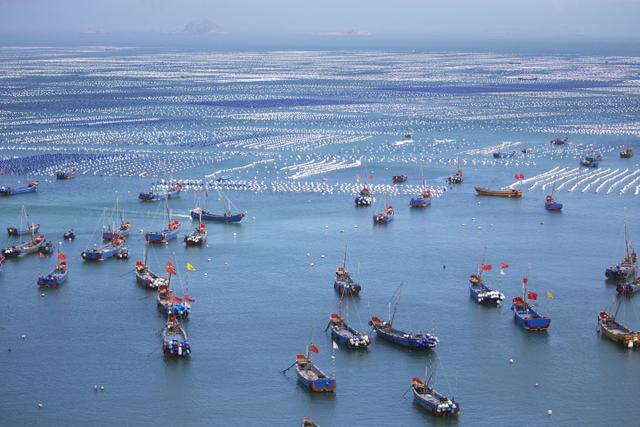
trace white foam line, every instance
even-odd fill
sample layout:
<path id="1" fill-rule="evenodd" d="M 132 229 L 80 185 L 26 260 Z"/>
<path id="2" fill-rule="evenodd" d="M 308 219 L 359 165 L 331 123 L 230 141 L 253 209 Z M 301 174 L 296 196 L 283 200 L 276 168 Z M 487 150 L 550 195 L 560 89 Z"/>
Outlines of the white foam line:
<path id="1" fill-rule="evenodd" d="M 620 195 L 623 195 L 627 190 L 629 188 L 635 184 L 639 179 L 640 181 L 640 175 L 633 180 L 624 186 L 620 191 Z M 632 174 L 629 175 L 629 178 L 630 177 L 640 172 L 640 168 L 639 170 L 637 170 Z"/>
<path id="2" fill-rule="evenodd" d="M 595 193 L 599 193 L 602 188 L 608 183 L 614 180 L 619 178 L 624 175 L 630 170 L 627 168 L 622 172 L 611 177 L 605 180 L 596 188 Z"/>
<path id="3" fill-rule="evenodd" d="M 585 186 L 582 191 L 584 193 L 588 191 L 591 187 L 599 182 L 603 179 L 611 176 L 619 171 L 619 169 L 617 169 L 612 172 L 611 172 L 604 174 L 599 175 L 596 179 Z"/>
<path id="4" fill-rule="evenodd" d="M 587 177 L 586 177 L 579 181 L 570 189 L 568 191 L 572 192 L 576 190 L 578 186 L 589 180 L 594 178 L 603 173 L 605 173 L 609 171 L 609 169 L 605 169 L 607 170 L 597 172 L 587 173 Z"/>

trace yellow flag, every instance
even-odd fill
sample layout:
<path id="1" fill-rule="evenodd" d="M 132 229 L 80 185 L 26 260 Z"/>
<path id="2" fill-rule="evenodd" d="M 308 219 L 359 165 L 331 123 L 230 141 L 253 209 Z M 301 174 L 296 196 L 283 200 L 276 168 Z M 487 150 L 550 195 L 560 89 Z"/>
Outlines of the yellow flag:
<path id="1" fill-rule="evenodd" d="M 191 264 L 187 262 L 186 264 L 186 268 L 188 271 L 192 271 L 193 272 L 197 271 L 195 267 Z"/>
<path id="2" fill-rule="evenodd" d="M 550 291 L 547 291 L 546 294 L 547 298 L 551 299 L 555 299 L 555 298 L 554 294 Z"/>

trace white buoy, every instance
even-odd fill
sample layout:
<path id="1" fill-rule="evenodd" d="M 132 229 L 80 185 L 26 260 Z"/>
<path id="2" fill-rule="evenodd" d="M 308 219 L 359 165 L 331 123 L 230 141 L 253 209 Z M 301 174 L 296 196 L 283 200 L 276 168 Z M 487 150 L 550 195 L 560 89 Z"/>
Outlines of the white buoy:
<path id="1" fill-rule="evenodd" d="M 314 263 L 310 263 L 310 266 L 313 267 L 314 265 Z"/>
<path id="2" fill-rule="evenodd" d="M 98 385 L 94 385 L 94 391 L 97 391 L 98 389 Z"/>
<path id="3" fill-rule="evenodd" d="M 38 403 L 37 405 L 38 409 L 42 409 L 43 408 L 43 404 L 42 403 Z"/>
<path id="4" fill-rule="evenodd" d="M 23 334 L 23 336 L 22 334 L 20 338 L 23 340 L 26 340 L 27 336 Z"/>
<path id="5" fill-rule="evenodd" d="M 512 364 L 514 363 L 514 361 L 511 357 L 511 359 L 509 359 L 509 363 Z"/>
<path id="6" fill-rule="evenodd" d="M 552 411 L 550 408 L 547 412 L 547 415 L 550 416 L 554 413 Z"/>
<path id="7" fill-rule="evenodd" d="M 210 258 L 208 258 L 207 261 L 210 262 L 213 260 Z"/>
<path id="8" fill-rule="evenodd" d="M 321 259 L 324 259 L 325 257 L 324 253 L 322 256 L 321 254 Z"/>
<path id="9" fill-rule="evenodd" d="M 41 297 L 45 297 L 45 293 L 41 293 Z"/>
<path id="10" fill-rule="evenodd" d="M 539 384 L 537 383 L 536 382 L 534 386 L 536 387 L 539 387 Z"/>
<path id="11" fill-rule="evenodd" d="M 100 386 L 100 390 L 103 391 L 104 391 L 105 387 L 104 386 Z"/>

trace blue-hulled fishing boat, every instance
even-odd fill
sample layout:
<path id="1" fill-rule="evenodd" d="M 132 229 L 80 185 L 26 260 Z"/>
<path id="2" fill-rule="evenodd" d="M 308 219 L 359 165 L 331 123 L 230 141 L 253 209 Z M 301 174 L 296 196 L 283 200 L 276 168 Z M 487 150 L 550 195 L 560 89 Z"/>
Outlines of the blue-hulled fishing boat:
<path id="1" fill-rule="evenodd" d="M 463 171 L 459 169 L 455 172 L 455 173 L 447 178 L 448 183 L 451 184 L 461 184 L 463 181 Z"/>
<path id="2" fill-rule="evenodd" d="M 172 263 L 168 260 L 166 270 L 168 275 L 167 279 L 164 283 L 158 282 L 158 288 L 156 299 L 159 308 L 167 315 L 174 314 L 176 317 L 186 319 L 190 315 L 191 304 L 194 300 L 185 295 L 181 298 L 177 297 L 171 286 L 171 279 L 172 275 L 176 275 L 177 271 Z"/>
<path id="3" fill-rule="evenodd" d="M 636 278 L 635 280 L 628 282 L 624 284 L 620 284 L 615 288 L 619 295 L 630 296 L 637 292 L 640 292 L 640 278 Z"/>
<path id="4" fill-rule="evenodd" d="M 136 283 L 141 286 L 148 289 L 157 290 L 161 284 L 167 285 L 167 279 L 158 275 L 150 270 L 148 266 L 147 259 L 147 252 L 145 246 L 143 257 L 143 261 L 137 261 L 135 265 L 135 269 Z"/>
<path id="5" fill-rule="evenodd" d="M 51 272 L 44 276 L 40 276 L 37 281 L 37 286 L 44 288 L 52 287 L 56 287 L 62 284 L 66 281 L 68 272 L 67 262 L 66 257 L 62 252 L 58 252 L 57 259 L 57 263 L 55 267 Z"/>
<path id="6" fill-rule="evenodd" d="M 599 165 L 599 160 L 600 162 L 602 156 L 599 155 L 595 156 L 589 156 L 581 157 L 580 160 L 580 165 L 585 167 L 592 168 L 597 168 Z"/>
<path id="7" fill-rule="evenodd" d="M 192 232 L 185 236 L 184 241 L 187 246 L 201 246 L 205 243 L 208 233 L 205 224 L 199 223 L 192 231 Z"/>
<path id="8" fill-rule="evenodd" d="M 228 197 L 220 191 L 218 191 L 220 198 L 224 206 L 224 212 L 221 214 L 216 214 L 208 211 L 201 207 L 197 207 L 191 210 L 190 214 L 193 219 L 198 219 L 200 222 L 205 221 L 225 223 L 238 223 L 246 216 L 246 212 L 240 211 L 232 212 L 232 203 Z M 205 193 L 205 197 L 207 197 L 207 193 Z"/>
<path id="9" fill-rule="evenodd" d="M 625 223 L 625 256 L 621 263 L 608 267 L 605 271 L 606 278 L 614 280 L 624 280 L 636 274 L 637 270 L 637 255 L 629 242 L 627 225 Z"/>
<path id="10" fill-rule="evenodd" d="M 399 184 L 403 183 L 407 181 L 407 175 L 402 174 L 400 175 L 394 175 L 392 178 L 392 182 L 395 184 Z"/>
<path id="11" fill-rule="evenodd" d="M 110 241 L 117 235 L 121 237 L 127 237 L 130 233 L 132 226 L 130 221 L 124 219 L 124 211 L 119 209 L 118 204 L 118 200 L 116 200 L 116 206 L 113 213 L 113 221 L 109 224 L 104 227 L 102 234 L 102 239 L 106 241 Z M 116 221 L 117 221 L 121 224 L 116 228 Z"/>
<path id="12" fill-rule="evenodd" d="M 527 291 L 527 285 L 528 281 L 525 277 L 522 282 L 523 293 L 522 297 L 518 296 L 513 299 L 511 309 L 514 314 L 514 319 L 517 324 L 528 330 L 535 330 L 539 331 L 546 330 L 550 327 L 551 320 L 549 317 L 541 315 L 535 310 L 529 302 L 529 300 L 537 300 L 538 295 L 536 293 Z"/>
<path id="13" fill-rule="evenodd" d="M 35 235 L 38 231 L 40 226 L 39 224 L 35 224 L 31 222 L 24 206 L 22 206 L 20 216 L 20 225 L 13 227 L 8 227 L 7 230 L 9 236 Z"/>
<path id="14" fill-rule="evenodd" d="M 67 171 L 60 171 L 56 173 L 56 176 L 57 180 L 67 180 L 75 178 L 75 171 L 71 170 Z"/>
<path id="15" fill-rule="evenodd" d="M 166 191 L 154 191 L 153 189 L 148 192 L 140 192 L 138 198 L 142 201 L 157 201 L 166 200 L 172 198 L 178 197 L 182 189 L 182 185 L 178 184 L 170 185 Z"/>
<path id="16" fill-rule="evenodd" d="M 494 158 L 510 158 L 514 156 L 515 155 L 515 151 L 512 151 L 508 152 L 494 152 L 493 155 Z"/>
<path id="17" fill-rule="evenodd" d="M 167 204 L 166 209 L 166 215 L 168 223 L 166 227 L 161 231 L 153 231 L 145 233 L 145 240 L 149 243 L 162 243 L 167 242 L 176 238 L 179 232 L 181 225 L 180 221 L 171 219 L 171 213 Z"/>
<path id="18" fill-rule="evenodd" d="M 367 333 L 362 333 L 353 328 L 345 321 L 339 313 L 331 313 L 328 327 L 331 327 L 331 332 L 332 340 L 338 344 L 351 349 L 366 349 L 372 341 Z"/>
<path id="19" fill-rule="evenodd" d="M 416 197 L 412 197 L 410 200 L 410 207 L 413 208 L 423 208 L 431 205 L 431 201 L 432 197 L 431 192 L 430 190 L 426 190 L 422 192 L 422 194 Z"/>
<path id="20" fill-rule="evenodd" d="M 334 376 L 328 376 L 312 362 L 307 351 L 307 355 L 301 354 L 296 355 L 295 368 L 296 368 L 297 378 L 300 383 L 313 392 L 334 392 L 336 388 L 336 380 Z M 311 349 L 316 347 L 311 343 Z"/>
<path id="21" fill-rule="evenodd" d="M 361 289 L 361 285 L 353 281 L 350 275 L 346 270 L 346 249 L 342 265 L 337 268 L 336 272 L 336 276 L 334 282 L 334 289 L 338 294 L 342 296 L 349 295 L 359 295 Z"/>
<path id="22" fill-rule="evenodd" d="M 372 197 L 369 189 L 366 186 L 361 188 L 361 189 L 354 199 L 354 203 L 356 207 L 365 207 L 370 206 L 373 200 L 373 197 Z"/>
<path id="23" fill-rule="evenodd" d="M 492 266 L 481 263 L 476 274 L 472 274 L 469 278 L 469 290 L 471 299 L 480 304 L 500 304 L 505 298 L 504 294 L 498 291 L 491 289 L 485 285 L 482 275 L 487 268 Z"/>
<path id="24" fill-rule="evenodd" d="M 569 139 L 565 137 L 566 138 L 557 138 L 553 140 L 550 141 L 551 145 L 558 146 L 566 145 L 569 141 Z"/>
<path id="25" fill-rule="evenodd" d="M 15 258 L 24 256 L 35 253 L 50 253 L 51 243 L 46 241 L 45 235 L 38 235 L 40 236 L 35 236 L 29 241 L 20 243 L 20 244 L 4 248 L 1 252 L 4 257 L 9 258 Z"/>
<path id="26" fill-rule="evenodd" d="M 9 196 L 23 194 L 27 193 L 36 192 L 38 189 L 40 182 L 36 180 L 30 182 L 24 186 L 19 186 L 15 187 L 5 186 L 0 187 L 0 195 Z"/>
<path id="27" fill-rule="evenodd" d="M 439 416 L 458 415 L 460 411 L 459 403 L 453 398 L 450 399 L 436 391 L 431 384 L 432 376 L 428 376 L 430 377 L 425 381 L 417 377 L 412 377 L 411 382 L 411 386 L 415 402 L 435 416 Z"/>
<path id="28" fill-rule="evenodd" d="M 84 250 L 81 254 L 81 256 L 84 261 L 93 262 L 103 261 L 112 257 L 117 256 L 121 253 L 126 251 L 126 248 L 124 247 L 125 241 L 124 237 L 116 236 L 109 242 L 104 245 L 99 247 L 96 245 L 92 248 Z"/>
<path id="29" fill-rule="evenodd" d="M 394 216 L 394 210 L 392 206 L 385 200 L 385 207 L 384 211 L 373 214 L 373 223 L 382 225 L 388 223 L 392 221 Z"/>
<path id="30" fill-rule="evenodd" d="M 191 349 L 187 335 L 174 314 L 173 313 L 168 315 L 166 324 L 162 332 L 163 350 L 164 355 L 170 357 L 188 357 L 191 353 Z"/>
<path id="31" fill-rule="evenodd" d="M 547 195 L 545 198 L 545 209 L 549 211 L 561 211 L 563 207 L 562 203 L 558 202 L 554 199 L 553 195 Z"/>

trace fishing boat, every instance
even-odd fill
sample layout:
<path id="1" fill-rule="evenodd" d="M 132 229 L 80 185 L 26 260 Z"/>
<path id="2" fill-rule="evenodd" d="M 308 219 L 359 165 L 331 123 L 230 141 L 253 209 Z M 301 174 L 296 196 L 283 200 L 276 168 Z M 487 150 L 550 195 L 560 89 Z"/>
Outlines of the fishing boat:
<path id="1" fill-rule="evenodd" d="M 392 182 L 395 184 L 399 184 L 403 183 L 407 181 L 407 175 L 401 174 L 403 175 L 394 175 L 392 178 Z"/>
<path id="2" fill-rule="evenodd" d="M 182 185 L 178 184 L 170 185 L 166 191 L 155 191 L 152 189 L 148 192 L 140 192 L 138 198 L 142 201 L 158 201 L 165 200 L 173 198 L 178 197 L 182 189 Z"/>
<path id="3" fill-rule="evenodd" d="M 392 206 L 388 202 L 385 197 L 385 207 L 384 211 L 373 214 L 373 224 L 386 224 L 392 221 L 394 216 L 394 210 Z"/>
<path id="4" fill-rule="evenodd" d="M 624 159 L 632 158 L 634 153 L 633 150 L 634 149 L 630 146 L 624 150 L 619 152 L 619 153 L 620 158 L 626 158 Z"/>
<path id="5" fill-rule="evenodd" d="M 167 226 L 163 230 L 159 231 L 153 231 L 145 233 L 145 240 L 149 243 L 163 243 L 175 239 L 178 235 L 181 225 L 180 221 L 171 219 L 171 213 L 167 205 L 166 210 L 167 222 L 168 220 Z"/>
<path id="6" fill-rule="evenodd" d="M 494 158 L 510 158 L 514 156 L 515 155 L 515 151 L 512 151 L 508 152 L 494 152 L 493 155 Z"/>
<path id="7" fill-rule="evenodd" d="M 413 208 L 423 208 L 431 205 L 431 203 L 432 195 L 430 190 L 424 190 L 421 195 L 420 195 L 416 197 L 412 197 L 410 200 L 410 207 Z"/>
<path id="8" fill-rule="evenodd" d="M 625 257 L 619 264 L 608 267 L 605 271 L 605 275 L 606 279 L 619 280 L 627 279 L 637 273 L 637 253 L 634 251 L 628 238 L 628 229 L 625 223 Z"/>
<path id="9" fill-rule="evenodd" d="M 334 282 L 334 289 L 340 296 L 351 295 L 359 295 L 361 289 L 361 285 L 353 281 L 350 275 L 346 270 L 346 249 L 342 265 L 337 268 L 336 272 L 336 276 Z"/>
<path id="10" fill-rule="evenodd" d="M 184 241 L 187 246 L 201 246 L 205 243 L 208 233 L 205 224 L 199 223 L 192 232 L 184 237 Z"/>
<path id="11" fill-rule="evenodd" d="M 57 181 L 58 180 L 67 180 L 75 178 L 75 171 L 71 170 L 67 171 L 58 171 L 56 174 Z"/>
<path id="12" fill-rule="evenodd" d="M 453 398 L 450 399 L 436 391 L 431 384 L 432 379 L 432 375 L 425 381 L 418 377 L 411 377 L 411 387 L 415 402 L 435 416 L 439 416 L 458 415 L 460 411 L 459 403 Z"/>
<path id="13" fill-rule="evenodd" d="M 463 181 L 463 171 L 459 169 L 455 172 L 455 173 L 447 178 L 448 183 L 451 184 L 461 184 Z"/>
<path id="14" fill-rule="evenodd" d="M 103 229 L 102 235 L 102 239 L 106 241 L 112 240 L 116 235 L 122 237 L 127 237 L 130 233 L 132 226 L 130 221 L 124 219 L 124 211 L 118 208 L 118 202 L 116 199 L 116 206 L 114 210 L 114 221 Z M 121 224 L 116 228 L 115 222 L 117 219 Z"/>
<path id="15" fill-rule="evenodd" d="M 563 206 L 563 204 L 555 200 L 552 194 L 551 195 L 547 195 L 545 198 L 545 209 L 549 211 L 555 211 L 557 212 L 562 210 Z"/>
<path id="16" fill-rule="evenodd" d="M 350 326 L 345 319 L 343 319 L 341 315 L 337 313 L 331 313 L 328 327 L 331 327 L 331 332 L 332 340 L 338 344 L 351 349 L 366 349 L 372 341 L 368 334 L 360 332 Z"/>
<path id="17" fill-rule="evenodd" d="M 503 197 L 510 198 L 521 198 L 523 193 L 520 189 L 497 190 L 493 190 L 486 188 L 475 186 L 476 195 L 485 196 Z"/>
<path id="18" fill-rule="evenodd" d="M 296 357 L 295 365 L 298 381 L 304 386 L 313 392 L 334 392 L 336 388 L 336 380 L 334 376 L 328 376 L 312 362 L 307 351 L 307 355 L 303 354 L 297 354 Z"/>
<path id="19" fill-rule="evenodd" d="M 586 156 L 580 158 L 580 165 L 589 168 L 597 168 L 599 165 L 599 160 L 602 158 L 599 156 Z"/>
<path id="20" fill-rule="evenodd" d="M 373 200 L 370 191 L 367 187 L 362 187 L 358 194 L 356 196 L 354 200 L 355 205 L 358 207 L 365 207 L 370 206 Z"/>
<path id="21" fill-rule="evenodd" d="M 143 261 L 136 261 L 135 268 L 136 283 L 141 286 L 148 289 L 157 290 L 162 284 L 167 285 L 167 279 L 158 275 L 150 270 L 148 266 L 147 259 L 147 252 L 145 247 L 143 258 Z"/>
<path id="22" fill-rule="evenodd" d="M 42 288 L 56 287 L 62 284 L 66 281 L 68 272 L 66 256 L 62 252 L 58 252 L 57 259 L 57 263 L 54 269 L 45 276 L 40 276 L 37 280 L 37 285 Z"/>
<path id="23" fill-rule="evenodd" d="M 23 186 L 12 187 L 8 186 L 4 186 L 0 187 L 0 195 L 7 196 L 17 195 L 26 193 L 37 192 L 40 182 L 36 180 L 34 180 Z"/>
<path id="24" fill-rule="evenodd" d="M 191 349 L 187 335 L 174 314 L 168 314 L 167 321 L 162 333 L 163 349 L 164 355 L 170 357 L 188 357 L 191 353 Z"/>
<path id="25" fill-rule="evenodd" d="M 242 211 L 232 211 L 232 203 L 228 197 L 220 191 L 219 192 L 220 199 L 223 203 L 224 207 L 224 211 L 222 214 L 218 214 L 208 211 L 201 207 L 197 207 L 191 210 L 190 214 L 193 219 L 197 219 L 201 222 L 206 221 L 224 223 L 238 223 L 246 216 L 246 212 Z"/>
<path id="26" fill-rule="evenodd" d="M 565 137 L 566 138 L 557 138 L 553 140 L 550 141 L 551 145 L 558 146 L 566 145 L 569 141 L 569 139 Z"/>
<path id="27" fill-rule="evenodd" d="M 47 248 L 52 244 L 46 241 L 45 235 L 38 235 L 40 236 L 35 236 L 29 241 L 20 243 L 20 244 L 4 248 L 1 252 L 4 257 L 9 258 L 16 258 L 35 253 L 48 253 Z"/>
<path id="28" fill-rule="evenodd" d="M 416 333 L 407 332 L 393 328 L 393 321 L 396 313 L 400 295 L 401 287 L 399 287 L 394 293 L 389 304 L 389 321 L 384 321 L 375 315 L 370 318 L 369 325 L 373 327 L 377 336 L 398 345 L 412 349 L 422 350 L 435 348 L 439 342 L 438 338 L 432 334 L 420 332 Z M 393 309 L 391 308 L 393 304 Z"/>
<path id="29" fill-rule="evenodd" d="M 608 313 L 607 311 L 600 311 L 597 317 L 598 321 L 598 332 L 614 342 L 619 343 L 625 347 L 630 349 L 634 347 L 640 347 L 640 332 L 630 330 L 622 325 L 616 320 L 616 316 Z"/>
<path id="30" fill-rule="evenodd" d="M 158 306 L 166 315 L 174 314 L 176 317 L 183 318 L 188 318 L 189 314 L 190 314 L 191 304 L 194 300 L 185 295 L 181 298 L 177 297 L 171 286 L 171 277 L 176 274 L 175 268 L 171 262 L 167 262 L 167 271 L 168 275 L 167 279 L 164 283 L 158 282 L 156 298 Z"/>
<path id="31" fill-rule="evenodd" d="M 8 227 L 7 230 L 9 236 L 35 235 L 38 231 L 40 226 L 39 224 L 35 224 L 31 222 L 24 206 L 22 206 L 20 216 L 20 225 L 13 227 Z"/>
<path id="32" fill-rule="evenodd" d="M 75 238 L 75 233 L 73 229 L 72 229 L 65 231 L 63 234 L 63 238 L 66 240 L 74 240 Z"/>
<path id="33" fill-rule="evenodd" d="M 475 274 L 471 274 L 469 278 L 469 287 L 470 297 L 479 304 L 500 304 L 505 298 L 504 293 L 491 289 L 485 285 L 482 275 L 487 268 L 492 266 L 481 263 L 478 268 L 478 272 Z"/>
<path id="34" fill-rule="evenodd" d="M 628 296 L 634 295 L 633 294 L 640 291 L 640 278 L 636 278 L 635 280 L 628 282 L 624 284 L 620 284 L 616 287 L 616 291 L 621 295 Z"/>
<path id="35" fill-rule="evenodd" d="M 118 255 L 122 252 L 127 250 L 124 246 L 125 242 L 125 238 L 116 235 L 111 241 L 101 246 L 94 245 L 94 247 L 85 249 L 81 254 L 82 260 L 89 262 L 94 262 L 103 261 Z"/>
<path id="36" fill-rule="evenodd" d="M 537 293 L 527 291 L 528 280 L 525 278 L 522 282 L 523 295 L 513 298 L 511 310 L 513 311 L 515 322 L 527 330 L 539 330 L 537 331 L 547 330 L 550 326 L 551 320 L 549 317 L 540 315 L 528 301 L 531 300 L 537 300 Z"/>
<path id="37" fill-rule="evenodd" d="M 319 425 L 314 421 L 310 418 L 306 417 L 303 417 L 302 426 L 303 427 L 319 427 Z"/>

